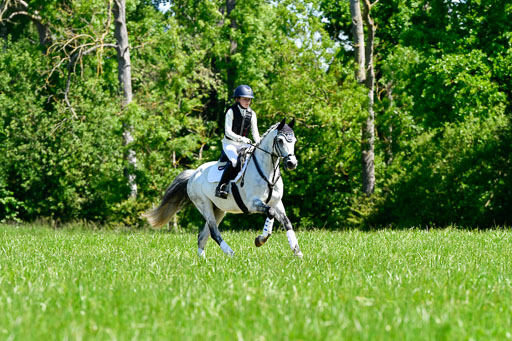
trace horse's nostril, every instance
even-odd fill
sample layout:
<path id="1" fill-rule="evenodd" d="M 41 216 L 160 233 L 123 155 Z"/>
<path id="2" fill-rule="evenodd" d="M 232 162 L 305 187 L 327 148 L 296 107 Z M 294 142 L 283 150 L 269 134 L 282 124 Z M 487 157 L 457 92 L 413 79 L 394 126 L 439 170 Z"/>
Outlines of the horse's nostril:
<path id="1" fill-rule="evenodd" d="M 295 163 L 291 161 L 287 161 L 286 163 L 286 167 L 289 169 L 294 169 L 296 167 Z"/>

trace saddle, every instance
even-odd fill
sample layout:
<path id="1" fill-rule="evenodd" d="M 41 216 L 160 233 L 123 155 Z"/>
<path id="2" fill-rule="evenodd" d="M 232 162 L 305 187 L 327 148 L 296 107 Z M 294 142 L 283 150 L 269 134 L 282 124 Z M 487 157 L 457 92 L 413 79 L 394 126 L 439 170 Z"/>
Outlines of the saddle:
<path id="1" fill-rule="evenodd" d="M 228 182 L 235 179 L 236 177 L 242 169 L 243 166 L 248 158 L 252 153 L 252 151 L 248 151 L 252 148 L 248 147 L 244 147 L 239 151 L 237 160 L 237 164 L 235 168 L 228 179 Z M 227 156 L 224 151 L 225 150 L 221 150 L 221 156 L 218 161 L 218 169 L 219 171 L 223 171 L 229 161 L 228 157 Z"/>

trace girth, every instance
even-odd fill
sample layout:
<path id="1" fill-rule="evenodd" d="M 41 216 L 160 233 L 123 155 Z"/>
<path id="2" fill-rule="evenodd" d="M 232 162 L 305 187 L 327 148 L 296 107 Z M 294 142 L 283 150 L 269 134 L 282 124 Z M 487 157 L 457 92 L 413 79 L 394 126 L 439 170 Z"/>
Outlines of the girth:
<path id="1" fill-rule="evenodd" d="M 246 206 L 244 203 L 240 193 L 238 187 L 235 182 L 231 182 L 231 191 L 235 200 L 235 201 L 239 207 L 244 213 L 248 214 L 249 212 L 248 208 Z"/>
<path id="2" fill-rule="evenodd" d="M 279 171 L 279 175 L 272 184 L 270 181 L 265 175 L 262 170 L 261 167 L 258 162 L 255 154 L 254 153 L 253 157 L 256 168 L 259 174 L 266 182 L 268 187 L 269 193 L 266 200 L 265 199 L 265 204 L 268 204 L 272 197 L 273 191 L 273 189 L 275 185 L 281 176 L 281 174 Z M 277 171 L 277 170 L 278 169 L 274 170 Z M 275 177 L 275 172 L 274 175 Z"/>

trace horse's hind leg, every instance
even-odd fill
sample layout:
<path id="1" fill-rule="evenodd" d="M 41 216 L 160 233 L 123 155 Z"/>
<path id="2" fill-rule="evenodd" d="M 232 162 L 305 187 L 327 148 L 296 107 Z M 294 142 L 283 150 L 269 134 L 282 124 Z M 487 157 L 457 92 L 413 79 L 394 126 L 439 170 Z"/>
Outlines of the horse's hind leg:
<path id="1" fill-rule="evenodd" d="M 203 229 L 199 232 L 198 237 L 198 256 L 201 257 L 205 257 L 205 252 L 204 250 L 209 237 L 210 237 L 210 230 L 209 225 L 210 224 L 206 223 Z M 225 216 L 225 212 L 218 209 L 214 209 L 214 213 L 215 219 L 217 226 L 221 224 L 220 223 L 224 217 Z"/>
<path id="2" fill-rule="evenodd" d="M 225 254 L 231 256 L 235 253 L 229 246 L 222 238 L 220 232 L 218 228 L 217 219 L 222 219 L 224 211 L 222 213 L 222 217 L 220 213 L 216 214 L 213 205 L 210 201 L 202 200 L 193 201 L 205 219 L 211 236 L 217 243 L 221 248 Z"/>
<path id="3" fill-rule="evenodd" d="M 199 232 L 198 237 L 198 256 L 202 258 L 206 257 L 205 256 L 205 252 L 204 250 L 209 237 L 210 237 L 210 232 L 208 224 L 206 223 L 203 229 Z"/>

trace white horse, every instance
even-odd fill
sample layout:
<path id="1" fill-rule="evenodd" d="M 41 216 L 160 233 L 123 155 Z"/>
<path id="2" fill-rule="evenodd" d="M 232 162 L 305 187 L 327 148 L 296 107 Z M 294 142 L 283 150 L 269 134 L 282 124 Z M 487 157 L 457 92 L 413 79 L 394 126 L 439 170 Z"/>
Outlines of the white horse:
<path id="1" fill-rule="evenodd" d="M 201 213 L 206 220 L 206 224 L 198 236 L 198 255 L 204 258 L 206 245 L 209 235 L 213 238 L 221 248 L 225 254 L 231 256 L 235 253 L 222 238 L 218 227 L 226 212 L 238 214 L 243 213 L 265 213 L 267 217 L 262 234 L 256 238 L 255 243 L 258 247 L 264 244 L 271 235 L 274 217 L 285 227 L 289 244 L 296 257 L 303 257 L 290 221 L 287 217 L 281 200 L 283 195 L 283 183 L 279 167 L 280 160 L 284 159 L 284 168 L 291 170 L 297 168 L 297 160 L 294 154 L 296 139 L 292 129 L 296 120 L 287 125 L 284 119 L 279 123 L 272 126 L 262 135 L 260 142 L 249 149 L 246 161 L 235 181 L 231 181 L 230 192 L 226 200 L 215 196 L 215 189 L 217 184 L 208 180 L 209 171 L 217 171 L 217 162 L 210 162 L 202 165 L 194 170 L 186 170 L 179 174 L 167 190 L 158 207 L 149 211 L 143 215 L 153 227 L 160 227 L 166 224 L 174 214 L 191 201 Z"/>

